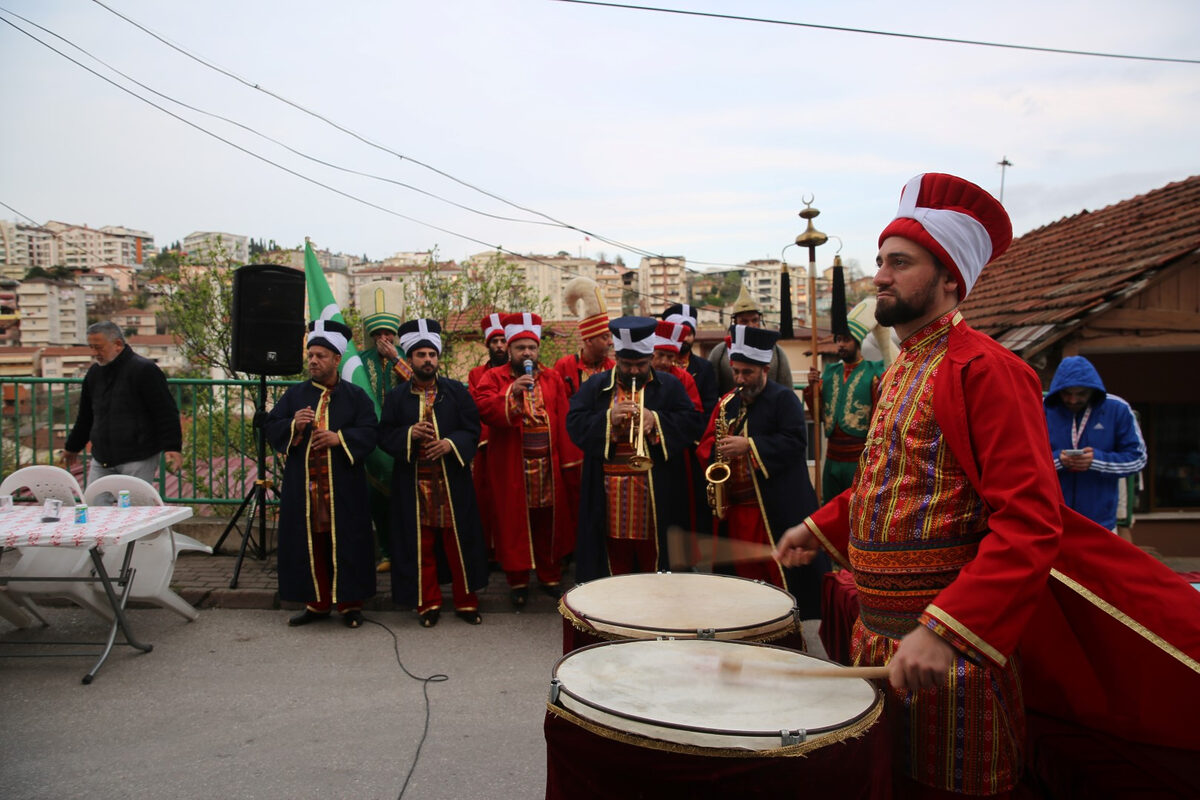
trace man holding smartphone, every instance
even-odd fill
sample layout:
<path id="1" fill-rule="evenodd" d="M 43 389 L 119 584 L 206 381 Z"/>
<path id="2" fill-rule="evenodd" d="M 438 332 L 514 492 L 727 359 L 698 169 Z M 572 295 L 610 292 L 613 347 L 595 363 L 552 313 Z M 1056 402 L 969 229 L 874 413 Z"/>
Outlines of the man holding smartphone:
<path id="1" fill-rule="evenodd" d="M 1143 470 L 1146 463 L 1146 450 L 1142 435 L 1128 403 L 1115 395 L 1108 394 L 1095 367 L 1083 356 L 1069 356 L 1063 360 L 1056 371 L 1044 403 L 1054 463 L 1067 506 L 1115 532 L 1120 479 Z"/>

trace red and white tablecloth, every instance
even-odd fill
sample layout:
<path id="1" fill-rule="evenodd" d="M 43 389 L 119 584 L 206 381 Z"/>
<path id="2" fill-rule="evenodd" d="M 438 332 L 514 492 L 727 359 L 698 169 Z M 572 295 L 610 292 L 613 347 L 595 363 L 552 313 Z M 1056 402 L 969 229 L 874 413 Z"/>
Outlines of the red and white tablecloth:
<path id="1" fill-rule="evenodd" d="M 91 548 L 95 546 L 114 547 L 142 537 L 192 516 L 192 508 L 184 506 L 139 506 L 128 508 L 106 507 L 88 507 L 88 523 L 74 523 L 74 507 L 64 505 L 61 519 L 56 522 L 41 522 L 43 511 L 41 506 L 18 508 L 9 512 L 0 513 L 0 545 L 7 547 L 50 546 Z"/>

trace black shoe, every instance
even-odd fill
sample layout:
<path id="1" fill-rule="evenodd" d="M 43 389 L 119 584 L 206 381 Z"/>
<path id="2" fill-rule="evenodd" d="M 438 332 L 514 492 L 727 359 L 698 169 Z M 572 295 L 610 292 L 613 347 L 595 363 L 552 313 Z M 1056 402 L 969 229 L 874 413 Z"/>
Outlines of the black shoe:
<path id="1" fill-rule="evenodd" d="M 528 599 L 528 587 L 520 587 L 510 589 L 510 601 L 515 608 L 520 609 L 526 606 Z"/>
<path id="2" fill-rule="evenodd" d="M 422 627 L 431 628 L 435 626 L 438 622 L 440 614 L 440 608 L 434 608 L 419 614 L 419 621 Z"/>
<path id="3" fill-rule="evenodd" d="M 295 627 L 306 625 L 316 621 L 327 619 L 329 616 L 329 612 L 320 613 L 312 611 L 306 608 L 306 609 L 290 618 L 287 625 Z"/>
<path id="4" fill-rule="evenodd" d="M 563 593 L 560 584 L 540 584 L 539 587 L 542 593 L 556 600 L 560 599 Z"/>
<path id="5" fill-rule="evenodd" d="M 343 622 L 347 628 L 358 628 L 362 626 L 364 619 L 361 610 L 353 609 L 346 612 L 342 615 Z"/>
<path id="6" fill-rule="evenodd" d="M 460 619 L 472 625 L 480 625 L 482 621 L 481 616 L 476 610 L 456 610 L 455 615 Z"/>

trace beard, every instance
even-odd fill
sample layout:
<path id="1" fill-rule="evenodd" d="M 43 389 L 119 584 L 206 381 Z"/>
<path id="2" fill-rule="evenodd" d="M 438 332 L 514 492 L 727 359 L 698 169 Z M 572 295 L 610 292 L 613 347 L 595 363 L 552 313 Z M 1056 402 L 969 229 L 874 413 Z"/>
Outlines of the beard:
<path id="1" fill-rule="evenodd" d="M 501 366 L 509 362 L 509 358 L 506 350 L 502 350 L 498 351 L 489 351 L 489 366 L 494 367 Z"/>
<path id="2" fill-rule="evenodd" d="M 422 382 L 428 382 L 434 379 L 437 373 L 437 366 L 431 364 L 427 364 L 422 366 L 414 368 L 413 372 L 415 377 Z"/>
<path id="3" fill-rule="evenodd" d="M 875 314 L 876 321 L 881 325 L 889 327 L 918 320 L 928 312 L 933 305 L 934 291 L 941 279 L 936 274 L 930 282 L 916 291 L 908 298 L 902 298 L 895 295 L 885 295 L 877 298 Z"/>

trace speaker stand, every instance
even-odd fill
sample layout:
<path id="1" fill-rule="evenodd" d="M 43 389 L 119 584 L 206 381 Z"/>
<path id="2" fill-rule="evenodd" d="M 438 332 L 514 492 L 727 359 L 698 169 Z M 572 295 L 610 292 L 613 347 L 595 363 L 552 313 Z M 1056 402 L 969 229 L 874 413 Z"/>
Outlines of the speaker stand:
<path id="1" fill-rule="evenodd" d="M 266 477 L 266 451 L 265 426 L 267 414 L 265 410 L 266 386 L 266 375 L 260 375 L 259 388 L 253 420 L 257 451 L 257 473 L 258 477 L 213 548 L 213 553 L 216 554 L 247 508 L 251 509 L 242 538 L 230 585 L 231 590 L 237 588 L 240 572 L 250 541 L 254 538 L 253 531 L 256 519 L 258 524 L 258 534 L 253 551 L 257 560 L 265 560 L 267 553 L 266 536 L 267 490 L 272 491 L 279 498 L 273 482 Z"/>

